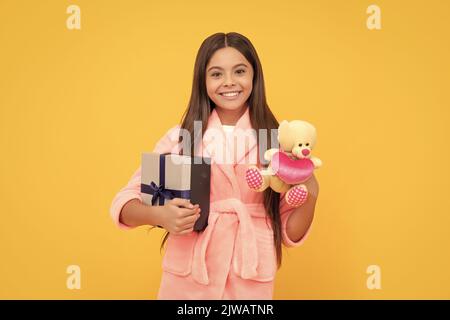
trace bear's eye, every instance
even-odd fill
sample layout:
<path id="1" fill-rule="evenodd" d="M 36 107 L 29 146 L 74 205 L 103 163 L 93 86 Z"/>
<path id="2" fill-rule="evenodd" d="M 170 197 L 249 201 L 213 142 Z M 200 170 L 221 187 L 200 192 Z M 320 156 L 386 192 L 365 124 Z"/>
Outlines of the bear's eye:
<path id="1" fill-rule="evenodd" d="M 309 146 L 309 143 L 306 143 L 306 146 Z"/>
<path id="2" fill-rule="evenodd" d="M 301 144 L 300 142 L 299 147 L 302 147 L 302 143 Z"/>

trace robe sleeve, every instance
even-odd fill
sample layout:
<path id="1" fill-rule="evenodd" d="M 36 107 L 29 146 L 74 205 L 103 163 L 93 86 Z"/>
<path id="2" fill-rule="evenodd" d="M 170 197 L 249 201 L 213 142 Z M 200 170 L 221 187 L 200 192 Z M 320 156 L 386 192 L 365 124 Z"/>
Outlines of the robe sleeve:
<path id="1" fill-rule="evenodd" d="M 110 214 L 116 226 L 125 230 L 132 229 L 134 228 L 120 222 L 120 214 L 122 209 L 126 203 L 134 199 L 142 200 L 140 189 L 141 181 L 141 166 L 139 166 L 127 183 L 114 197 L 110 207 Z M 152 152 L 163 153 L 169 152 L 172 153 L 176 153 L 178 149 L 178 137 L 180 125 L 177 125 L 168 130 L 168 131 L 156 144 Z"/>
<path id="2" fill-rule="evenodd" d="M 290 248 L 291 247 L 297 247 L 301 245 L 305 241 L 309 234 L 311 229 L 312 224 L 311 224 L 302 238 L 296 242 L 292 241 L 288 236 L 286 231 L 287 223 L 289 217 L 293 212 L 296 208 L 291 207 L 286 203 L 285 196 L 286 193 L 281 193 L 280 196 L 280 213 L 282 229 L 282 237 L 283 243 L 286 247 Z"/>

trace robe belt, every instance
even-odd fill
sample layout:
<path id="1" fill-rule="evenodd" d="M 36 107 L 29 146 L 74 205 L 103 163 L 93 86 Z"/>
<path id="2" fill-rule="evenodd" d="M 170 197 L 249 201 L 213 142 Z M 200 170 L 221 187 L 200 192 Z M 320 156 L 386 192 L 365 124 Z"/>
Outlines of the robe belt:
<path id="1" fill-rule="evenodd" d="M 264 218 L 266 216 L 265 209 L 263 204 L 246 204 L 235 198 L 222 200 L 211 203 L 209 220 L 207 228 L 198 236 L 194 249 L 193 263 L 192 268 L 192 276 L 194 280 L 201 284 L 207 285 L 209 282 L 208 272 L 206 264 L 206 251 L 220 213 L 236 213 L 239 222 L 237 234 L 235 242 L 235 246 L 239 252 L 241 264 L 233 263 L 234 272 L 244 279 L 250 279 L 257 275 L 258 257 L 258 251 L 254 228 L 252 221 L 252 217 Z"/>

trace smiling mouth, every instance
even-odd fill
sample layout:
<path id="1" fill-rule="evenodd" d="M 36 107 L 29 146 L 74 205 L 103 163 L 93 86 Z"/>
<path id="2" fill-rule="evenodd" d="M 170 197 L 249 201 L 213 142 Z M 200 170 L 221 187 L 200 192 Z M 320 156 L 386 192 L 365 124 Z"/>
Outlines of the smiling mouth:
<path id="1" fill-rule="evenodd" d="M 232 91 L 234 92 L 230 92 L 218 93 L 222 96 L 228 98 L 233 98 L 238 96 L 242 91 Z"/>

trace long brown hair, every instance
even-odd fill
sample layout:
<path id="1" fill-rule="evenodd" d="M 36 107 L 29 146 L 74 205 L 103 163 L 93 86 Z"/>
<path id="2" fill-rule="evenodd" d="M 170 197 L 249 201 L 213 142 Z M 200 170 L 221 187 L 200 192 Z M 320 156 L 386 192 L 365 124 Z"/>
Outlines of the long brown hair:
<path id="1" fill-rule="evenodd" d="M 265 146 L 270 146 L 271 138 L 271 129 L 277 129 L 279 124 L 268 105 L 266 99 L 264 80 L 262 67 L 256 51 L 249 39 L 238 33 L 233 32 L 229 33 L 217 33 L 210 36 L 204 40 L 197 54 L 194 69 L 194 74 L 191 95 L 188 106 L 182 117 L 181 124 L 181 128 L 189 130 L 191 138 L 191 146 L 190 155 L 194 154 L 194 145 L 198 145 L 202 138 L 206 130 L 209 117 L 215 106 L 214 102 L 208 97 L 206 87 L 206 67 L 213 54 L 219 49 L 226 47 L 232 47 L 238 50 L 252 65 L 254 72 L 252 92 L 247 101 L 249 108 L 249 116 L 252 127 L 258 132 L 259 129 L 268 129 L 268 134 Z M 280 194 L 275 192 L 268 187 L 264 192 L 264 204 L 267 215 L 270 219 L 274 235 L 274 241 L 277 257 L 277 264 L 280 268 L 282 259 L 282 244 L 281 221 L 279 209 L 280 199 Z M 194 137 L 194 121 L 202 121 L 202 131 L 201 136 Z M 167 230 L 161 245 L 161 251 L 169 234 Z M 263 154 L 264 150 L 259 150 L 259 154 Z M 258 147 L 260 137 L 257 135 Z M 182 141 L 181 134 L 178 142 Z M 193 144 L 196 139 L 197 144 Z M 181 149 L 180 154 L 184 151 Z"/>

